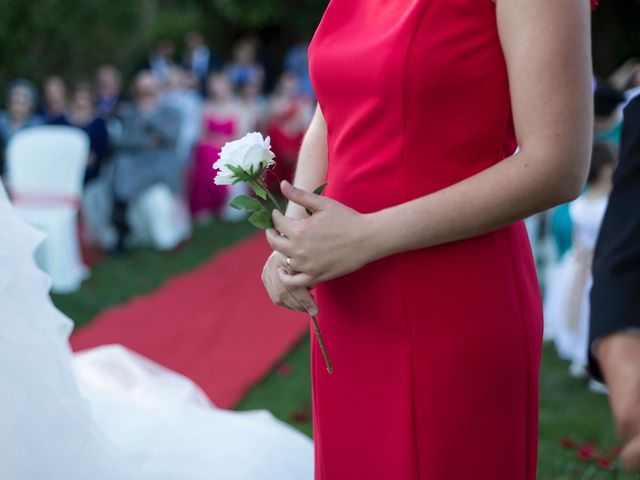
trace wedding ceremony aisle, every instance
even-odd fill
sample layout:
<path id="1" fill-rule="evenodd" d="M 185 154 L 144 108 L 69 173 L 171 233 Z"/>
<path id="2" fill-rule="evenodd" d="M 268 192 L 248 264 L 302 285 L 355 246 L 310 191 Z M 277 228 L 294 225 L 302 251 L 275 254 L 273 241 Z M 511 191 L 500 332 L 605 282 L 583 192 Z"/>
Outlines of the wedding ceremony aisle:
<path id="1" fill-rule="evenodd" d="M 263 377 L 285 353 L 289 351 L 307 331 L 308 325 L 303 315 L 273 307 L 263 288 L 259 273 L 264 260 L 269 255 L 269 247 L 262 234 L 256 234 L 205 263 L 197 269 L 174 277 L 157 290 L 114 308 L 102 312 L 90 325 L 77 331 L 71 338 L 72 348 L 77 351 L 107 344 L 121 344 L 157 362 L 194 380 L 220 408 L 232 408 L 244 395 L 247 389 Z"/>
<path id="2" fill-rule="evenodd" d="M 123 257 L 107 258 L 92 268 L 92 275 L 78 292 L 70 295 L 53 295 L 55 303 L 76 322 L 77 330 L 72 340 L 75 348 L 84 348 L 103 340 L 107 343 L 120 342 L 190 376 L 221 406 L 232 406 L 239 410 L 266 409 L 308 435 L 312 435 L 309 363 L 309 338 L 304 317 L 273 307 L 260 289 L 259 278 L 262 262 L 268 253 L 252 226 L 242 222 L 237 224 L 219 223 L 197 228 L 190 242 L 174 252 L 164 253 L 143 249 L 133 251 Z M 568 364 L 558 359 L 551 345 L 544 347 L 541 383 L 540 441 L 538 480 L 632 480 L 635 476 L 623 474 L 613 458 L 618 443 L 609 412 L 606 396 L 589 392 L 585 381 L 571 378 L 567 373 Z M 268 334 L 280 334 L 277 351 L 263 351 Z M 236 308 L 251 319 L 229 314 Z M 222 314 L 235 321 L 218 324 Z"/>

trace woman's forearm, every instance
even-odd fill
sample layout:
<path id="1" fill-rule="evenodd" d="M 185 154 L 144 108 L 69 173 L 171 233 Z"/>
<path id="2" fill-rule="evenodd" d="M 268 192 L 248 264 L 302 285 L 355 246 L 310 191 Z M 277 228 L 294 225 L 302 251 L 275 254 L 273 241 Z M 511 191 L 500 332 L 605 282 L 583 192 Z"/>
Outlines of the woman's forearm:
<path id="1" fill-rule="evenodd" d="M 507 65 L 515 130 L 521 148 L 520 152 L 469 178 L 440 191 L 369 216 L 370 225 L 375 234 L 369 237 L 380 243 L 372 246 L 376 257 L 403 251 L 431 246 L 484 234 L 576 197 L 582 190 L 590 162 L 593 125 L 593 98 L 591 89 L 590 22 L 589 2 L 558 2 L 551 0 L 532 2 L 525 0 L 497 0 L 496 14 L 500 39 Z"/>
<path id="2" fill-rule="evenodd" d="M 316 111 L 309 127 L 305 135 L 300 150 L 296 170 L 294 185 L 305 190 L 312 191 L 324 183 L 327 175 L 327 137 L 326 124 L 319 107 L 316 107 Z M 307 216 L 304 208 L 290 201 L 287 207 L 287 215 L 293 218 L 303 218 Z"/>
<path id="3" fill-rule="evenodd" d="M 538 212 L 575 198 L 579 194 L 583 179 L 580 167 L 573 172 L 549 174 L 548 163 L 521 152 L 469 178 L 442 190 L 408 202 L 368 215 L 368 235 L 373 259 L 405 251 L 428 247 L 481 235 L 500 228 Z M 585 151 L 585 159 L 576 159 L 577 165 L 587 163 L 588 155 Z M 572 180 L 571 175 L 579 177 Z"/>

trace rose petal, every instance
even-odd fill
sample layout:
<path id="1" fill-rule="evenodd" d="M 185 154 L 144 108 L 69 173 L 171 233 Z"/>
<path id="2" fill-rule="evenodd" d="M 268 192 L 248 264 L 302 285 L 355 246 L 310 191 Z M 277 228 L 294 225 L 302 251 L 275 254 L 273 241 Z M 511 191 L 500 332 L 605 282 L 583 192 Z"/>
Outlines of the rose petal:
<path id="1" fill-rule="evenodd" d="M 607 470 L 613 470 L 614 466 L 613 462 L 609 459 L 605 457 L 600 457 L 602 458 L 599 458 L 597 463 L 600 468 Z"/>

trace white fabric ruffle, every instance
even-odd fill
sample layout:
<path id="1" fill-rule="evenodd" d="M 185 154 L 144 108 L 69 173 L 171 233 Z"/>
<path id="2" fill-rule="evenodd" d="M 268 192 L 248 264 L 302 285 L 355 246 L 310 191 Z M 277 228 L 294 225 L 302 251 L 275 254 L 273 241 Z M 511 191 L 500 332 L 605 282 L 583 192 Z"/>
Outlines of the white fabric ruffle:
<path id="1" fill-rule="evenodd" d="M 313 456 L 311 440 L 264 411 L 239 413 L 216 408 L 192 381 L 120 346 L 106 346 L 74 355 L 67 342 L 73 323 L 55 308 L 48 295 L 51 282 L 35 265 L 32 255 L 44 236 L 16 216 L 0 185 L 0 453 L 0 478 L 16 480 L 130 480 L 196 480 L 203 479 L 240 480 L 301 480 L 313 478 Z"/>

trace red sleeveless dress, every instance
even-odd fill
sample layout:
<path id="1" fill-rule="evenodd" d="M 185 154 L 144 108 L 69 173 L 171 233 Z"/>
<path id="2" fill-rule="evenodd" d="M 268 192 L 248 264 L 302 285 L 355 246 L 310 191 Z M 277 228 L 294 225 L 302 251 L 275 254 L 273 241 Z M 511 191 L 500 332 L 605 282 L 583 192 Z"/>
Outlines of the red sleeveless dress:
<path id="1" fill-rule="evenodd" d="M 475 238 L 387 257 L 348 275 L 317 286 L 320 325 L 335 371 L 328 375 L 316 341 L 312 349 L 312 378 L 317 480 L 534 480 L 537 469 L 538 381 L 542 335 L 541 303 L 534 264 L 524 223 L 519 223 Z M 511 155 L 517 146 L 512 119 L 507 72 L 497 30 L 493 0 L 331 0 L 309 48 L 311 78 L 328 127 L 328 186 L 325 194 L 361 212 L 373 212 L 443 189 L 483 170 Z"/>

